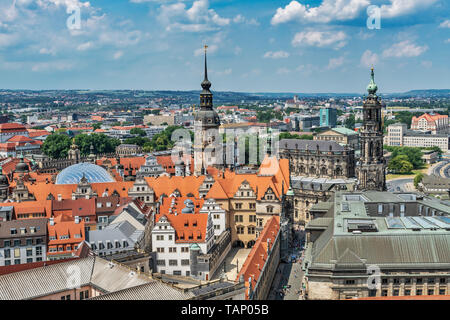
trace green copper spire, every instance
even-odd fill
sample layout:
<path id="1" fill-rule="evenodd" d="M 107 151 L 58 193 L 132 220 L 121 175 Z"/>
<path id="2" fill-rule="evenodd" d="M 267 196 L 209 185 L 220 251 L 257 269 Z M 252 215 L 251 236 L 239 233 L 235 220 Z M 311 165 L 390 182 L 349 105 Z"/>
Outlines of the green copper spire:
<path id="1" fill-rule="evenodd" d="M 371 71 L 371 80 L 367 88 L 369 95 L 375 95 L 375 92 L 376 94 L 378 88 L 374 80 L 374 69 L 372 66 Z"/>

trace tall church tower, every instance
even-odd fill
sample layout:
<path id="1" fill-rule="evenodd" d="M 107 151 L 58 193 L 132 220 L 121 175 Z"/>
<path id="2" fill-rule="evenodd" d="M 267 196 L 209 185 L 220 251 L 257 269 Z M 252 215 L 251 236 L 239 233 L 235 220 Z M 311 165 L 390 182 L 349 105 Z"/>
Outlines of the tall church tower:
<path id="1" fill-rule="evenodd" d="M 371 72 L 371 80 L 367 88 L 368 94 L 363 106 L 363 124 L 360 130 L 361 156 L 356 168 L 359 190 L 369 190 L 386 191 L 385 174 L 386 163 L 383 154 L 383 139 L 382 116 L 381 110 L 382 106 L 376 93 L 378 88 L 374 80 L 374 70 L 372 67 Z"/>
<path id="2" fill-rule="evenodd" d="M 207 47 L 205 44 L 204 69 L 204 79 L 201 85 L 203 90 L 200 94 L 200 109 L 195 113 L 194 120 L 194 128 L 195 132 L 194 145 L 194 175 L 201 175 L 206 174 L 206 170 L 209 165 L 216 164 L 216 156 L 217 148 L 213 147 L 220 141 L 218 132 L 220 124 L 219 116 L 213 108 L 213 95 L 210 90 L 211 83 L 208 79 L 207 72 Z"/>

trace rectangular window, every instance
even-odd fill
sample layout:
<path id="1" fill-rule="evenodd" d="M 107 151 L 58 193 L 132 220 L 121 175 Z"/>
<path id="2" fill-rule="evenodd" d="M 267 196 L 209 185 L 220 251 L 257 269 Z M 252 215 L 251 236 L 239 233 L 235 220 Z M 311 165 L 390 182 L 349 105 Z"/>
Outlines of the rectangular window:
<path id="1" fill-rule="evenodd" d="M 435 283 L 435 279 L 433 278 L 428 278 L 428 284 L 434 284 Z"/>
<path id="2" fill-rule="evenodd" d="M 21 264 L 21 260 L 19 259 L 15 259 L 14 262 L 15 265 Z"/>
<path id="3" fill-rule="evenodd" d="M 355 280 L 349 279 L 351 280 L 345 280 L 345 284 L 348 285 L 354 285 L 355 284 Z"/>
<path id="4" fill-rule="evenodd" d="M 404 294 L 405 296 L 409 296 L 411 294 L 411 290 L 407 289 L 405 289 Z"/>
<path id="5" fill-rule="evenodd" d="M 19 258 L 21 256 L 20 249 L 14 249 L 14 256 L 15 258 Z"/>
<path id="6" fill-rule="evenodd" d="M 173 275 L 176 275 L 181 276 L 182 274 L 183 273 L 179 270 L 175 270 L 174 272 L 173 270 Z"/>
<path id="7" fill-rule="evenodd" d="M 11 244 L 10 240 L 5 240 L 4 243 L 4 247 L 10 247 L 11 245 Z"/>
<path id="8" fill-rule="evenodd" d="M 171 260 L 173 259 L 169 260 L 169 266 L 177 266 L 178 265 L 178 261 L 176 260 Z"/>
<path id="9" fill-rule="evenodd" d="M 33 263 L 33 258 L 27 258 L 27 263 Z"/>
<path id="10" fill-rule="evenodd" d="M 440 284 L 445 284 L 446 282 L 446 278 L 440 278 L 440 282 L 439 280 Z"/>
<path id="11" fill-rule="evenodd" d="M 26 239 L 26 245 L 29 246 L 33 244 L 33 239 Z"/>
<path id="12" fill-rule="evenodd" d="M 181 252 L 185 252 L 183 253 L 189 252 L 189 247 L 182 247 L 181 250 Z"/>
<path id="13" fill-rule="evenodd" d="M 428 289 L 428 295 L 434 295 L 434 289 Z"/>
<path id="14" fill-rule="evenodd" d="M 417 284 L 422 284 L 423 280 L 422 282 L 422 278 L 417 278 L 416 281 Z"/>
<path id="15" fill-rule="evenodd" d="M 157 266 L 165 266 L 165 260 L 157 260 Z"/>
<path id="16" fill-rule="evenodd" d="M 417 289 L 416 291 L 416 295 L 422 295 L 422 289 Z"/>
<path id="17" fill-rule="evenodd" d="M 184 266 L 190 265 L 189 264 L 189 259 L 182 259 L 181 261 L 181 265 Z"/>
<path id="18" fill-rule="evenodd" d="M 19 240 L 14 240 L 14 246 L 20 246 L 21 245 L 21 241 Z"/>
<path id="19" fill-rule="evenodd" d="M 9 258 L 11 257 L 11 253 L 10 249 L 5 249 L 4 252 L 4 258 Z"/>
<path id="20" fill-rule="evenodd" d="M 439 295 L 445 295 L 445 289 L 439 289 Z"/>
<path id="21" fill-rule="evenodd" d="M 396 289 L 394 290 L 393 291 L 393 296 L 398 296 L 399 295 L 399 291 L 400 290 Z"/>
<path id="22" fill-rule="evenodd" d="M 33 255 L 33 251 L 32 248 L 27 248 L 26 251 L 26 256 L 29 257 Z"/>

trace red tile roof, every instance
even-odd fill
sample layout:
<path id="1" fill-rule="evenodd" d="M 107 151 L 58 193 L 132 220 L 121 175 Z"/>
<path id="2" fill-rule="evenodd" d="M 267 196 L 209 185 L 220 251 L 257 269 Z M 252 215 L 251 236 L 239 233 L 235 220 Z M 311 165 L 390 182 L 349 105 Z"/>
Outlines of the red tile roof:
<path id="1" fill-rule="evenodd" d="M 251 277 L 252 288 L 254 289 L 258 281 L 260 275 L 267 260 L 268 256 L 268 239 L 270 239 L 269 246 L 271 248 L 279 232 L 280 227 L 280 223 L 279 216 L 274 216 L 269 220 L 268 220 L 256 242 L 246 259 L 236 279 L 238 281 L 241 275 L 245 276 L 244 277 L 245 285 L 247 289 L 245 293 L 245 299 L 248 300 L 249 277 Z"/>
<path id="2" fill-rule="evenodd" d="M 2 133 L 21 132 L 25 132 L 27 131 L 26 127 L 21 124 L 15 123 L 2 123 L 4 124 L 0 124 L 0 132 Z"/>

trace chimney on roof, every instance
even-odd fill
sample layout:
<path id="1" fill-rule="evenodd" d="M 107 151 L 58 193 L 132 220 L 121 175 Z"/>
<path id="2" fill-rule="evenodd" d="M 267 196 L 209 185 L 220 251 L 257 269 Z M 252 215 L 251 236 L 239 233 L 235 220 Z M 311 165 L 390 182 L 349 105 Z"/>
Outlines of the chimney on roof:
<path id="1" fill-rule="evenodd" d="M 79 216 L 75 216 L 75 223 L 78 224 L 80 223 L 80 217 Z"/>
<path id="2" fill-rule="evenodd" d="M 58 201 L 62 201 L 62 195 L 60 194 L 57 195 Z"/>
<path id="3" fill-rule="evenodd" d="M 49 220 L 50 225 L 53 226 L 54 226 L 54 219 L 52 216 Z"/>

